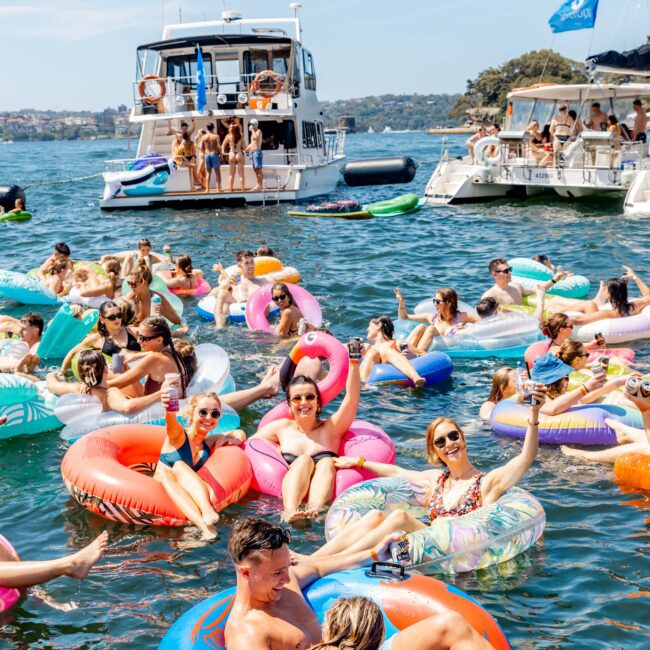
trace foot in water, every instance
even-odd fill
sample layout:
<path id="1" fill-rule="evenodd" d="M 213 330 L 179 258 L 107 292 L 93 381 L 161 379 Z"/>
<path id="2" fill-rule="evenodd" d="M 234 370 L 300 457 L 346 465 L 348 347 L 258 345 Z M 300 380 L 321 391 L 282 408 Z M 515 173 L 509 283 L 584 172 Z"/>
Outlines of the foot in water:
<path id="1" fill-rule="evenodd" d="M 19 372 L 27 374 L 32 374 L 37 367 L 40 360 L 39 356 L 35 354 L 27 353 L 19 362 L 16 367 L 16 372 Z"/>
<path id="2" fill-rule="evenodd" d="M 424 387 L 426 383 L 426 379 L 422 377 L 418 376 L 417 378 L 413 380 L 414 386 L 417 390 Z"/>
<path id="3" fill-rule="evenodd" d="M 283 511 L 282 516 L 282 520 L 286 523 L 295 523 L 301 521 L 305 522 L 317 516 L 317 511 L 307 508 L 303 509 L 299 508 L 292 511 Z"/>
<path id="4" fill-rule="evenodd" d="M 203 528 L 201 528 L 201 540 L 206 541 L 213 541 L 217 539 L 218 535 L 216 527 L 213 525 L 207 525 Z"/>
<path id="5" fill-rule="evenodd" d="M 84 579 L 88 574 L 91 568 L 101 559 L 105 552 L 108 542 L 108 533 L 105 531 L 91 543 L 79 551 L 68 558 L 69 566 L 65 573 L 68 577 L 80 580 Z"/>
<path id="6" fill-rule="evenodd" d="M 635 442 L 635 438 L 631 436 L 629 430 L 628 432 L 629 427 L 621 422 L 608 418 L 604 422 L 616 433 L 617 443 L 620 445 Z"/>
<path id="7" fill-rule="evenodd" d="M 565 456 L 577 458 L 581 458 L 582 454 L 581 450 L 570 447 L 565 445 L 561 445 L 560 448 L 561 451 Z"/>

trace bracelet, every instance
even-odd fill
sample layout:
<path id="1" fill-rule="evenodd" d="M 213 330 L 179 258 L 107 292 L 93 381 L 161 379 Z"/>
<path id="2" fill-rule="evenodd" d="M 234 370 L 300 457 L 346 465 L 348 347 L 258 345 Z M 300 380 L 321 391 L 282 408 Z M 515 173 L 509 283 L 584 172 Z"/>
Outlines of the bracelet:
<path id="1" fill-rule="evenodd" d="M 370 557 L 376 562 L 380 562 L 380 559 L 377 553 L 376 552 L 375 548 L 372 548 L 370 551 Z"/>
<path id="2" fill-rule="evenodd" d="M 359 359 L 354 359 L 350 358 L 349 361 L 350 364 L 357 365 L 359 364 Z"/>
<path id="3" fill-rule="evenodd" d="M 551 281 L 551 282 L 554 286 L 557 282 L 558 281 L 553 278 Z"/>
<path id="4" fill-rule="evenodd" d="M 530 422 L 530 420 L 527 421 L 529 426 L 537 426 L 539 425 L 539 421 L 535 422 Z"/>
<path id="5" fill-rule="evenodd" d="M 585 397 L 590 391 L 588 390 L 584 384 L 580 387 L 580 390 Z"/>
<path id="6" fill-rule="evenodd" d="M 640 408 L 639 406 L 639 411 L 642 413 L 650 413 L 650 407 L 646 408 Z"/>
<path id="7" fill-rule="evenodd" d="M 359 457 L 355 466 L 356 467 L 360 469 L 363 468 L 364 465 L 366 461 L 366 458 L 364 457 Z"/>

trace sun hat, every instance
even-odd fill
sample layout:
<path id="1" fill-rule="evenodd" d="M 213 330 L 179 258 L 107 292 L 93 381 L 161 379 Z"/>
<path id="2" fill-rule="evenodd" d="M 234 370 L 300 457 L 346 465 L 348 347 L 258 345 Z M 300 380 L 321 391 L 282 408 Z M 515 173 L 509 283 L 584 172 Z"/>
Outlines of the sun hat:
<path id="1" fill-rule="evenodd" d="M 574 369 L 562 361 L 552 353 L 547 353 L 537 359 L 532 369 L 531 378 L 533 381 L 541 383 L 545 385 L 549 385 L 569 375 Z"/>

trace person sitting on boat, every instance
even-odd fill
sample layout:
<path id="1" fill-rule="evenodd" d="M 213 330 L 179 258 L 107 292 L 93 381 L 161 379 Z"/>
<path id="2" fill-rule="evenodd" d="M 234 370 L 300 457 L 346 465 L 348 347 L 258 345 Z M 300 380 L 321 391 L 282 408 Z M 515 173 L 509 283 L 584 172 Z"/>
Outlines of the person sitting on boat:
<path id="1" fill-rule="evenodd" d="M 151 270 L 154 264 L 165 262 L 165 256 L 152 252 L 151 241 L 147 238 L 141 238 L 138 243 L 138 251 L 131 250 L 103 256 L 100 261 L 103 265 L 106 260 L 110 258 L 114 258 L 120 261 L 122 265 L 121 272 L 123 278 L 128 277 L 131 272 L 138 264 L 143 263 Z"/>
<path id="2" fill-rule="evenodd" d="M 564 145 L 570 138 L 574 124 L 573 120 L 568 113 L 568 107 L 562 104 L 559 108 L 559 113 L 551 119 L 550 132 L 553 142 L 553 149 L 556 156 L 562 151 Z"/>
<path id="3" fill-rule="evenodd" d="M 571 131 L 571 138 L 576 138 L 584 129 L 582 121 L 578 118 L 576 110 L 571 109 L 568 112 L 569 117 L 573 120 L 573 125 Z"/>
<path id="4" fill-rule="evenodd" d="M 72 263 L 70 259 L 71 252 L 69 247 L 65 242 L 60 242 L 55 245 L 53 253 L 45 260 L 36 273 L 37 277 L 43 278 L 47 275 L 50 275 L 54 266 L 64 265 L 66 271 L 72 271 Z"/>
<path id="5" fill-rule="evenodd" d="M 228 129 L 228 134 L 223 141 L 222 148 L 222 154 L 228 156 L 229 170 L 229 192 L 233 192 L 234 188 L 235 174 L 239 178 L 241 191 L 247 191 L 245 186 L 244 165 L 245 160 L 244 147 L 244 142 L 240 125 L 233 122 Z"/>
<path id="6" fill-rule="evenodd" d="M 246 302 L 251 295 L 261 286 L 270 282 L 268 279 L 255 277 L 255 256 L 251 250 L 239 250 L 236 255 L 237 265 L 240 271 L 239 282 L 233 277 L 226 274 L 221 264 L 214 265 L 213 269 L 220 273 L 219 285 L 209 293 L 217 296 L 214 309 L 215 325 L 218 329 L 225 326 L 231 304 L 239 302 Z"/>
<path id="7" fill-rule="evenodd" d="M 635 99 L 633 102 L 633 109 L 635 114 L 634 121 L 634 126 L 632 131 L 631 138 L 633 141 L 646 143 L 647 139 L 646 133 L 647 121 L 647 115 L 640 99 Z"/>
<path id="8" fill-rule="evenodd" d="M 421 377 L 413 366 L 407 355 L 418 356 L 425 354 L 406 340 L 394 339 L 394 323 L 387 315 L 375 316 L 370 320 L 367 331 L 367 339 L 374 344 L 365 347 L 363 359 L 360 369 L 361 382 L 367 383 L 373 367 L 379 363 L 386 363 L 391 364 L 411 380 L 417 389 L 425 385 L 426 379 Z"/>
<path id="9" fill-rule="evenodd" d="M 290 467 L 282 482 L 283 519 L 288 522 L 304 519 L 317 515 L 318 511 L 332 500 L 336 469 L 334 464 L 342 439 L 356 417 L 360 396 L 359 357 L 351 350 L 345 396 L 336 412 L 325 420 L 320 419 L 319 415 L 322 408 L 322 401 L 316 381 L 298 374 L 290 381 L 285 394 L 292 417 L 278 419 L 262 427 L 253 437 L 266 439 L 279 445 L 282 455 Z M 299 508 L 307 496 L 307 505 L 303 511 Z"/>
<path id="10" fill-rule="evenodd" d="M 190 181 L 190 189 L 204 189 L 202 182 L 198 174 L 197 151 L 195 144 L 191 138 L 190 134 L 187 132 L 182 134 L 180 142 L 174 149 L 172 155 L 178 168 L 185 167 L 189 169 Z"/>
<path id="11" fill-rule="evenodd" d="M 544 144 L 546 144 L 544 137 L 539 129 L 539 124 L 537 120 L 532 120 L 527 127 L 527 131 L 530 135 L 529 146 L 532 156 L 539 161 L 546 155 L 544 148 Z"/>
<path id="12" fill-rule="evenodd" d="M 474 153 L 475 148 L 475 144 L 481 139 L 488 136 L 488 132 L 486 126 L 482 124 L 478 131 L 471 136 L 466 142 L 470 158 L 470 163 L 474 165 L 476 161 Z"/>
<path id="13" fill-rule="evenodd" d="M 529 408 L 528 426 L 520 453 L 506 463 L 486 473 L 476 469 L 468 457 L 466 437 L 462 429 L 454 419 L 442 416 L 432 421 L 426 432 L 426 445 L 427 461 L 433 468 L 422 471 L 351 457 L 340 457 L 334 460 L 337 468 L 363 467 L 380 477 L 406 477 L 420 496 L 422 505 L 430 509 L 431 523 L 439 518 L 457 517 L 494 503 L 508 490 L 519 482 L 536 458 L 539 444 L 539 414 L 546 398 L 546 391 L 542 383 L 536 383 L 533 388 L 534 403 Z M 398 509 L 388 512 L 375 508 L 355 522 L 347 525 L 332 539 L 309 557 L 314 558 L 334 556 L 344 552 L 370 551 L 387 535 L 400 531 L 409 533 L 428 527 L 405 510 Z"/>
<path id="14" fill-rule="evenodd" d="M 599 102 L 594 102 L 591 106 L 589 119 L 585 121 L 585 127 L 591 130 L 600 131 L 606 131 L 608 126 L 608 115 L 601 110 L 601 106 Z"/>
<path id="15" fill-rule="evenodd" d="M 196 288 L 203 278 L 203 272 L 199 269 L 194 269 L 192 263 L 191 257 L 185 254 L 177 256 L 175 263 L 175 267 L 174 271 L 169 272 L 163 276 L 164 282 L 169 289 L 179 289 L 190 290 Z"/>
<path id="16" fill-rule="evenodd" d="M 624 133 L 619 122 L 617 117 L 613 114 L 608 116 L 608 124 L 607 131 L 615 134 L 615 138 L 616 142 L 620 144 L 621 141 L 629 139 Z"/>
<path id="17" fill-rule="evenodd" d="M 489 158 L 493 158 L 499 154 L 499 144 L 490 144 L 485 148 L 484 155 L 484 160 Z M 498 137 L 501 130 L 501 128 L 496 122 L 489 128 L 489 135 L 493 137 Z"/>
<path id="18" fill-rule="evenodd" d="M 18 333 L 20 337 L 19 346 L 9 355 L 0 357 L 0 372 L 30 374 L 34 372 L 40 360 L 37 354 L 37 350 L 43 333 L 44 325 L 43 317 L 35 312 L 27 312 L 19 319 L 6 315 L 0 315 L 0 331 L 12 339 L 14 333 Z"/>
<path id="19" fill-rule="evenodd" d="M 160 315 L 164 317 L 174 324 L 179 325 L 181 322 L 181 318 L 164 295 L 156 291 L 152 291 L 150 288 L 153 278 L 150 268 L 144 263 L 140 262 L 128 276 L 128 280 L 130 287 L 130 292 L 123 297 L 134 305 L 136 312 L 135 324 L 138 324 L 148 317 L 152 315 L 152 299 L 154 295 L 160 297 Z"/>
<path id="20" fill-rule="evenodd" d="M 263 135 L 258 126 L 258 120 L 254 118 L 249 121 L 251 131 L 249 144 L 244 151 L 250 154 L 251 158 L 251 162 L 256 178 L 256 185 L 251 191 L 256 192 L 262 190 L 263 176 L 263 156 L 262 145 Z"/>
<path id="21" fill-rule="evenodd" d="M 419 325 L 409 334 L 407 341 L 413 348 L 421 353 L 426 353 L 434 337 L 439 336 L 453 336 L 463 324 L 479 322 L 479 317 L 469 312 L 459 311 L 458 306 L 458 296 L 455 290 L 448 288 L 437 289 L 433 302 L 437 310 L 435 313 L 408 314 L 403 295 L 399 289 L 395 289 L 395 293 L 398 303 L 398 318 L 413 321 L 420 321 L 424 324 Z"/>
<path id="22" fill-rule="evenodd" d="M 505 399 L 512 397 L 516 394 L 516 373 L 515 369 L 508 367 L 502 367 L 493 374 L 491 391 L 489 397 L 481 406 L 479 413 L 479 417 L 484 421 L 488 421 L 493 410 L 497 403 Z"/>
<path id="23" fill-rule="evenodd" d="M 222 411 L 221 401 L 216 393 L 208 391 L 197 394 L 190 399 L 186 408 L 188 423 L 187 429 L 178 421 L 176 412 L 168 410 L 170 405 L 170 389 L 181 390 L 180 380 L 177 376 L 175 379 L 165 380 L 161 387 L 161 402 L 165 410 L 166 437 L 161 449 L 160 455 L 153 478 L 162 484 L 170 498 L 192 524 L 199 528 L 204 540 L 212 540 L 217 538 L 216 527 L 219 517 L 212 504 L 215 498 L 212 488 L 197 474 L 209 458 L 212 450 L 225 445 L 242 445 L 247 438 L 243 430 L 236 430 L 226 434 L 210 434 L 218 424 Z"/>
<path id="24" fill-rule="evenodd" d="M 520 284 L 511 281 L 512 273 L 512 269 L 505 258 L 496 258 L 490 261 L 488 268 L 494 280 L 495 284 L 481 296 L 481 298 L 492 297 L 501 305 L 524 305 L 524 296 L 535 294 L 536 290 L 523 288 Z M 559 272 L 554 275 L 552 279 L 541 285 L 545 292 L 565 276 L 564 272 Z"/>
<path id="25" fill-rule="evenodd" d="M 207 134 L 203 140 L 201 147 L 203 152 L 205 169 L 204 184 L 206 192 L 209 190 L 212 173 L 214 170 L 216 190 L 217 192 L 221 191 L 221 140 L 219 136 L 215 131 L 215 126 L 212 122 L 207 125 Z"/>

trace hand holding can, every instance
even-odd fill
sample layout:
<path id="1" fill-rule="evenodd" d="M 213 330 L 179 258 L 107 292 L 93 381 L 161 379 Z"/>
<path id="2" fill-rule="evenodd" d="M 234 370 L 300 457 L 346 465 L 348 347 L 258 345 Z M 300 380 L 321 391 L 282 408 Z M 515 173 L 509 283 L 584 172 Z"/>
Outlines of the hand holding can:
<path id="1" fill-rule="evenodd" d="M 167 412 L 174 413 L 178 412 L 180 408 L 179 400 L 180 394 L 179 386 L 180 382 L 180 375 L 177 373 L 167 373 L 163 383 L 161 400 L 164 407 Z"/>

